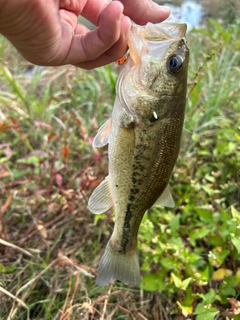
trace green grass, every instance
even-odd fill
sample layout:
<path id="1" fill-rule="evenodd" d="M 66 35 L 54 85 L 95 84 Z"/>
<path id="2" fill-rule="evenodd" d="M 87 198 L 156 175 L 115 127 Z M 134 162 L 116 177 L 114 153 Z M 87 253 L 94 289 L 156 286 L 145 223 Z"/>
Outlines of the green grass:
<path id="1" fill-rule="evenodd" d="M 189 319 L 203 320 L 240 319 L 240 195 L 239 191 L 240 163 L 240 47 L 239 43 L 240 25 L 238 21 L 227 27 L 211 19 L 207 28 L 202 30 L 193 30 L 188 37 L 191 54 L 189 70 L 189 92 L 181 152 L 170 182 L 176 206 L 171 212 L 165 208 L 151 209 L 145 216 L 139 232 L 139 243 L 142 280 L 140 288 L 130 288 L 117 282 L 106 288 L 95 287 L 94 282 L 98 261 L 112 230 L 113 224 L 111 214 L 93 216 L 87 209 L 87 201 L 93 189 L 107 174 L 107 154 L 105 149 L 98 151 L 92 149 L 91 142 L 98 128 L 110 115 L 114 99 L 114 88 L 118 71 L 114 65 L 88 72 L 69 66 L 58 68 L 45 68 L 35 67 L 24 61 L 4 39 L 0 40 L 0 319 L 141 319 L 156 320 Z M 30 77 L 25 71 L 32 72 Z"/>

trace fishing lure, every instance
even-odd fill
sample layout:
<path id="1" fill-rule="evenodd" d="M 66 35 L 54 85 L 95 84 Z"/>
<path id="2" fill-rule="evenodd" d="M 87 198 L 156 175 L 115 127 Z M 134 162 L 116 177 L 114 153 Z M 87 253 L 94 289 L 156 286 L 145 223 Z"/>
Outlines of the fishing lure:
<path id="1" fill-rule="evenodd" d="M 127 58 L 125 55 L 123 57 L 115 61 L 116 64 L 121 65 L 122 65 L 126 62 Z"/>

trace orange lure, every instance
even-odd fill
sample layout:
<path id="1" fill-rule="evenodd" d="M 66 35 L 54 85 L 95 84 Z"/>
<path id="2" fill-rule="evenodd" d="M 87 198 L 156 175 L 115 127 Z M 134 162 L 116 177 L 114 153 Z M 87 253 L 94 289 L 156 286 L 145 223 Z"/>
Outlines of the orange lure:
<path id="1" fill-rule="evenodd" d="M 115 63 L 119 65 L 123 65 L 127 59 L 126 55 L 125 57 L 124 55 L 123 57 L 115 61 Z"/>

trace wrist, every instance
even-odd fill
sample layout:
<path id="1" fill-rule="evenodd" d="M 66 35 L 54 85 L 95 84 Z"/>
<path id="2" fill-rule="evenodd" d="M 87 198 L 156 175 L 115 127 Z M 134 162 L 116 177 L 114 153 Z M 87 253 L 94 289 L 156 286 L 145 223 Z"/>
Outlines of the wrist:
<path id="1" fill-rule="evenodd" d="M 0 0 L 0 33 L 5 35 L 6 31 L 8 30 L 11 25 L 11 21 L 12 19 L 11 14 L 12 16 L 11 11 L 15 12 L 14 11 L 14 5 L 13 1 L 9 0 L 8 1 Z"/>
<path id="2" fill-rule="evenodd" d="M 23 20 L 25 15 L 24 14 L 24 10 L 26 10 L 27 4 L 30 1 L 22 0 L 0 0 L 0 33 L 6 36 L 10 36 L 16 34 L 18 31 L 19 22 Z"/>

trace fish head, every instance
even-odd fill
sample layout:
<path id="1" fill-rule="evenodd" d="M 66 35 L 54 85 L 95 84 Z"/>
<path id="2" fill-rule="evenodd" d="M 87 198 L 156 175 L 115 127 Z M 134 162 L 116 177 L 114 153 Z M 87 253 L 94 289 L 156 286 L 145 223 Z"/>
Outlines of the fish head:
<path id="1" fill-rule="evenodd" d="M 139 26 L 133 23 L 128 37 L 129 55 L 126 67 L 122 72 L 119 82 L 123 85 L 124 89 L 120 94 L 126 106 L 132 105 L 135 98 L 141 96 L 157 99 L 164 97 L 174 98 L 179 97 L 185 99 L 187 87 L 187 76 L 189 56 L 189 51 L 185 37 L 187 26 L 183 23 L 163 23 L 155 24 L 149 23 L 144 26 Z"/>

